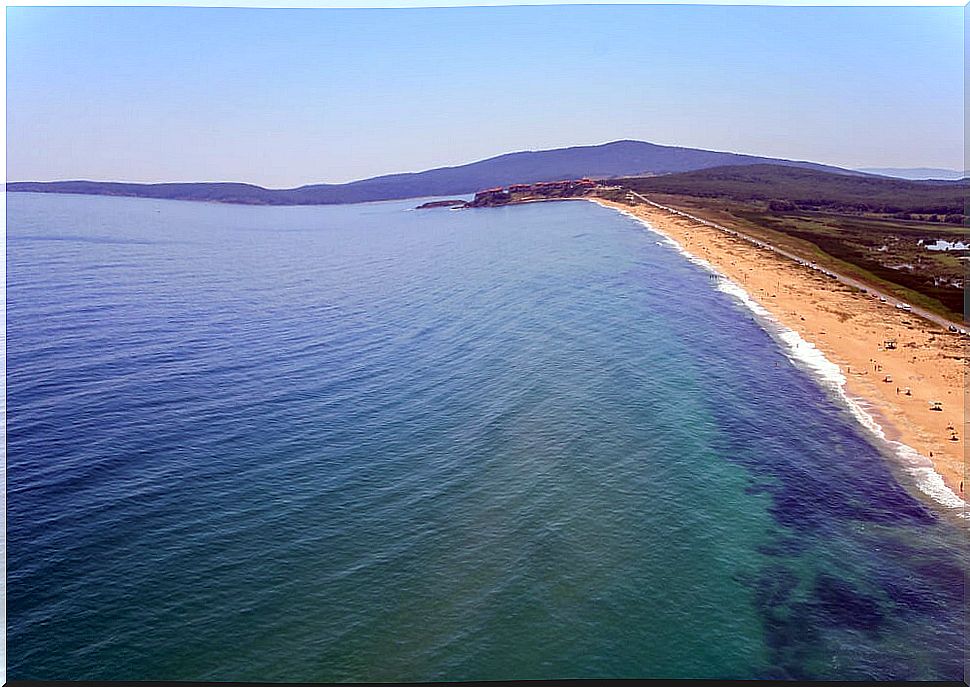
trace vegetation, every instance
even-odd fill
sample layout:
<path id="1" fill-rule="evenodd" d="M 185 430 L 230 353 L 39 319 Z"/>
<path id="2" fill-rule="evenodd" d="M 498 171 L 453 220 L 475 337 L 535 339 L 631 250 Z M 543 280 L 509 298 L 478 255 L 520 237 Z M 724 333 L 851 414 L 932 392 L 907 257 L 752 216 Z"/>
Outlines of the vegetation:
<path id="1" fill-rule="evenodd" d="M 829 211 L 841 213 L 862 213 L 890 215 L 900 219 L 917 219 L 955 224 L 963 224 L 970 180 L 952 181 L 917 181 L 871 176 L 836 174 L 815 170 L 762 164 L 745 166 L 727 166 L 680 174 L 619 180 L 623 186 L 644 193 L 663 193 L 704 198 L 720 198 L 743 202 L 764 202 L 770 212 L 783 213 L 795 211 Z"/>
<path id="2" fill-rule="evenodd" d="M 727 167 L 662 177 L 617 179 L 610 182 L 641 193 L 653 200 L 711 220 L 768 241 L 822 265 L 854 277 L 957 321 L 963 317 L 966 262 L 970 255 L 966 250 L 932 251 L 925 247 L 938 241 L 967 241 L 964 227 L 969 181 L 910 181 L 877 177 L 855 177 L 766 165 L 743 167 Z"/>

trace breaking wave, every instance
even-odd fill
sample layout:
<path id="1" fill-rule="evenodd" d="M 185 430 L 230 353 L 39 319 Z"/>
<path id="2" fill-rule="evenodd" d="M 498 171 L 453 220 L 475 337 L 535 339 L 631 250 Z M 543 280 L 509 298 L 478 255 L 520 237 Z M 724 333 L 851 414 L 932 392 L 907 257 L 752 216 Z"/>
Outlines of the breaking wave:
<path id="1" fill-rule="evenodd" d="M 942 477 L 935 469 L 931 460 L 907 444 L 889 439 L 884 429 L 869 410 L 871 406 L 863 399 L 850 395 L 846 389 L 846 379 L 838 365 L 827 359 L 818 348 L 795 331 L 783 325 L 742 287 L 709 262 L 690 253 L 676 240 L 644 219 L 626 210 L 613 208 L 641 224 L 650 231 L 662 237 L 663 243 L 675 249 L 691 262 L 717 275 L 717 289 L 732 297 L 755 315 L 757 322 L 781 345 L 786 356 L 798 367 L 807 372 L 825 388 L 833 392 L 841 403 L 876 441 L 887 447 L 918 489 L 938 504 L 964 518 L 970 518 L 970 514 L 966 510 L 967 502 L 946 485 Z"/>

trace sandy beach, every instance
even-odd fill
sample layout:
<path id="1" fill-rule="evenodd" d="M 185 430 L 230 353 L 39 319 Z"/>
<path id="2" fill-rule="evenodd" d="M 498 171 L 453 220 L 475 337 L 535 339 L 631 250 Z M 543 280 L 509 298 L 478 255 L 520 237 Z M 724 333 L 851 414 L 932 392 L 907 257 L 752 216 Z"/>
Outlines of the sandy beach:
<path id="1" fill-rule="evenodd" d="M 741 287 L 781 324 L 797 333 L 839 367 L 845 378 L 845 392 L 876 420 L 889 441 L 904 444 L 896 448 L 903 465 L 916 472 L 921 489 L 946 505 L 959 506 L 964 494 L 964 370 L 966 345 L 958 334 L 841 283 L 791 259 L 757 247 L 743 239 L 660 208 L 642 205 L 633 206 L 593 197 L 594 202 L 635 215 L 680 244 L 686 252 L 707 262 Z M 930 464 L 953 493 L 949 493 L 929 469 Z"/>

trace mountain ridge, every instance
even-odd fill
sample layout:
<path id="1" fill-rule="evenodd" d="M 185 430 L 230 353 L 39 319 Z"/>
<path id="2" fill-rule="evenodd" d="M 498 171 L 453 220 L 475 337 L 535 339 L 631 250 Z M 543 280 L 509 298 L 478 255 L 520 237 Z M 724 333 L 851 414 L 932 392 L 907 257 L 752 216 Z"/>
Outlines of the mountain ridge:
<path id="1" fill-rule="evenodd" d="M 657 144 L 642 141 L 620 140 L 608 143 L 543 150 L 515 151 L 465 164 L 421 171 L 390 174 L 339 184 L 310 184 L 287 189 L 271 189 L 241 182 L 175 182 L 151 184 L 78 180 L 45 182 L 8 182 L 5 190 L 13 192 L 67 193 L 267 205 L 302 205 L 339 204 L 473 193 L 490 187 L 587 177 L 605 179 L 617 177 L 668 174 L 731 165 L 775 164 L 850 175 L 862 175 L 857 171 L 810 162 Z"/>

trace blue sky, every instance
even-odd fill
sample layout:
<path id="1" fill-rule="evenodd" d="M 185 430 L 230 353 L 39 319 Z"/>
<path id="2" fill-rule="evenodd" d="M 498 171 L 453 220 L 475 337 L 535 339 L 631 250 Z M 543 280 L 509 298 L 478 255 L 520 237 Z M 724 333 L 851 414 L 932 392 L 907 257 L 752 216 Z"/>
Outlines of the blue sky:
<path id="1" fill-rule="evenodd" d="M 963 7 L 879 8 L 601 5 L 424 9 L 282 9 L 17 7 L 7 9 L 7 135 L 9 180 L 93 179 L 139 181 L 246 181 L 272 187 L 339 181 L 467 162 L 514 150 L 550 148 L 630 138 L 660 143 L 811 160 L 852 167 L 891 166 L 963 167 Z"/>

